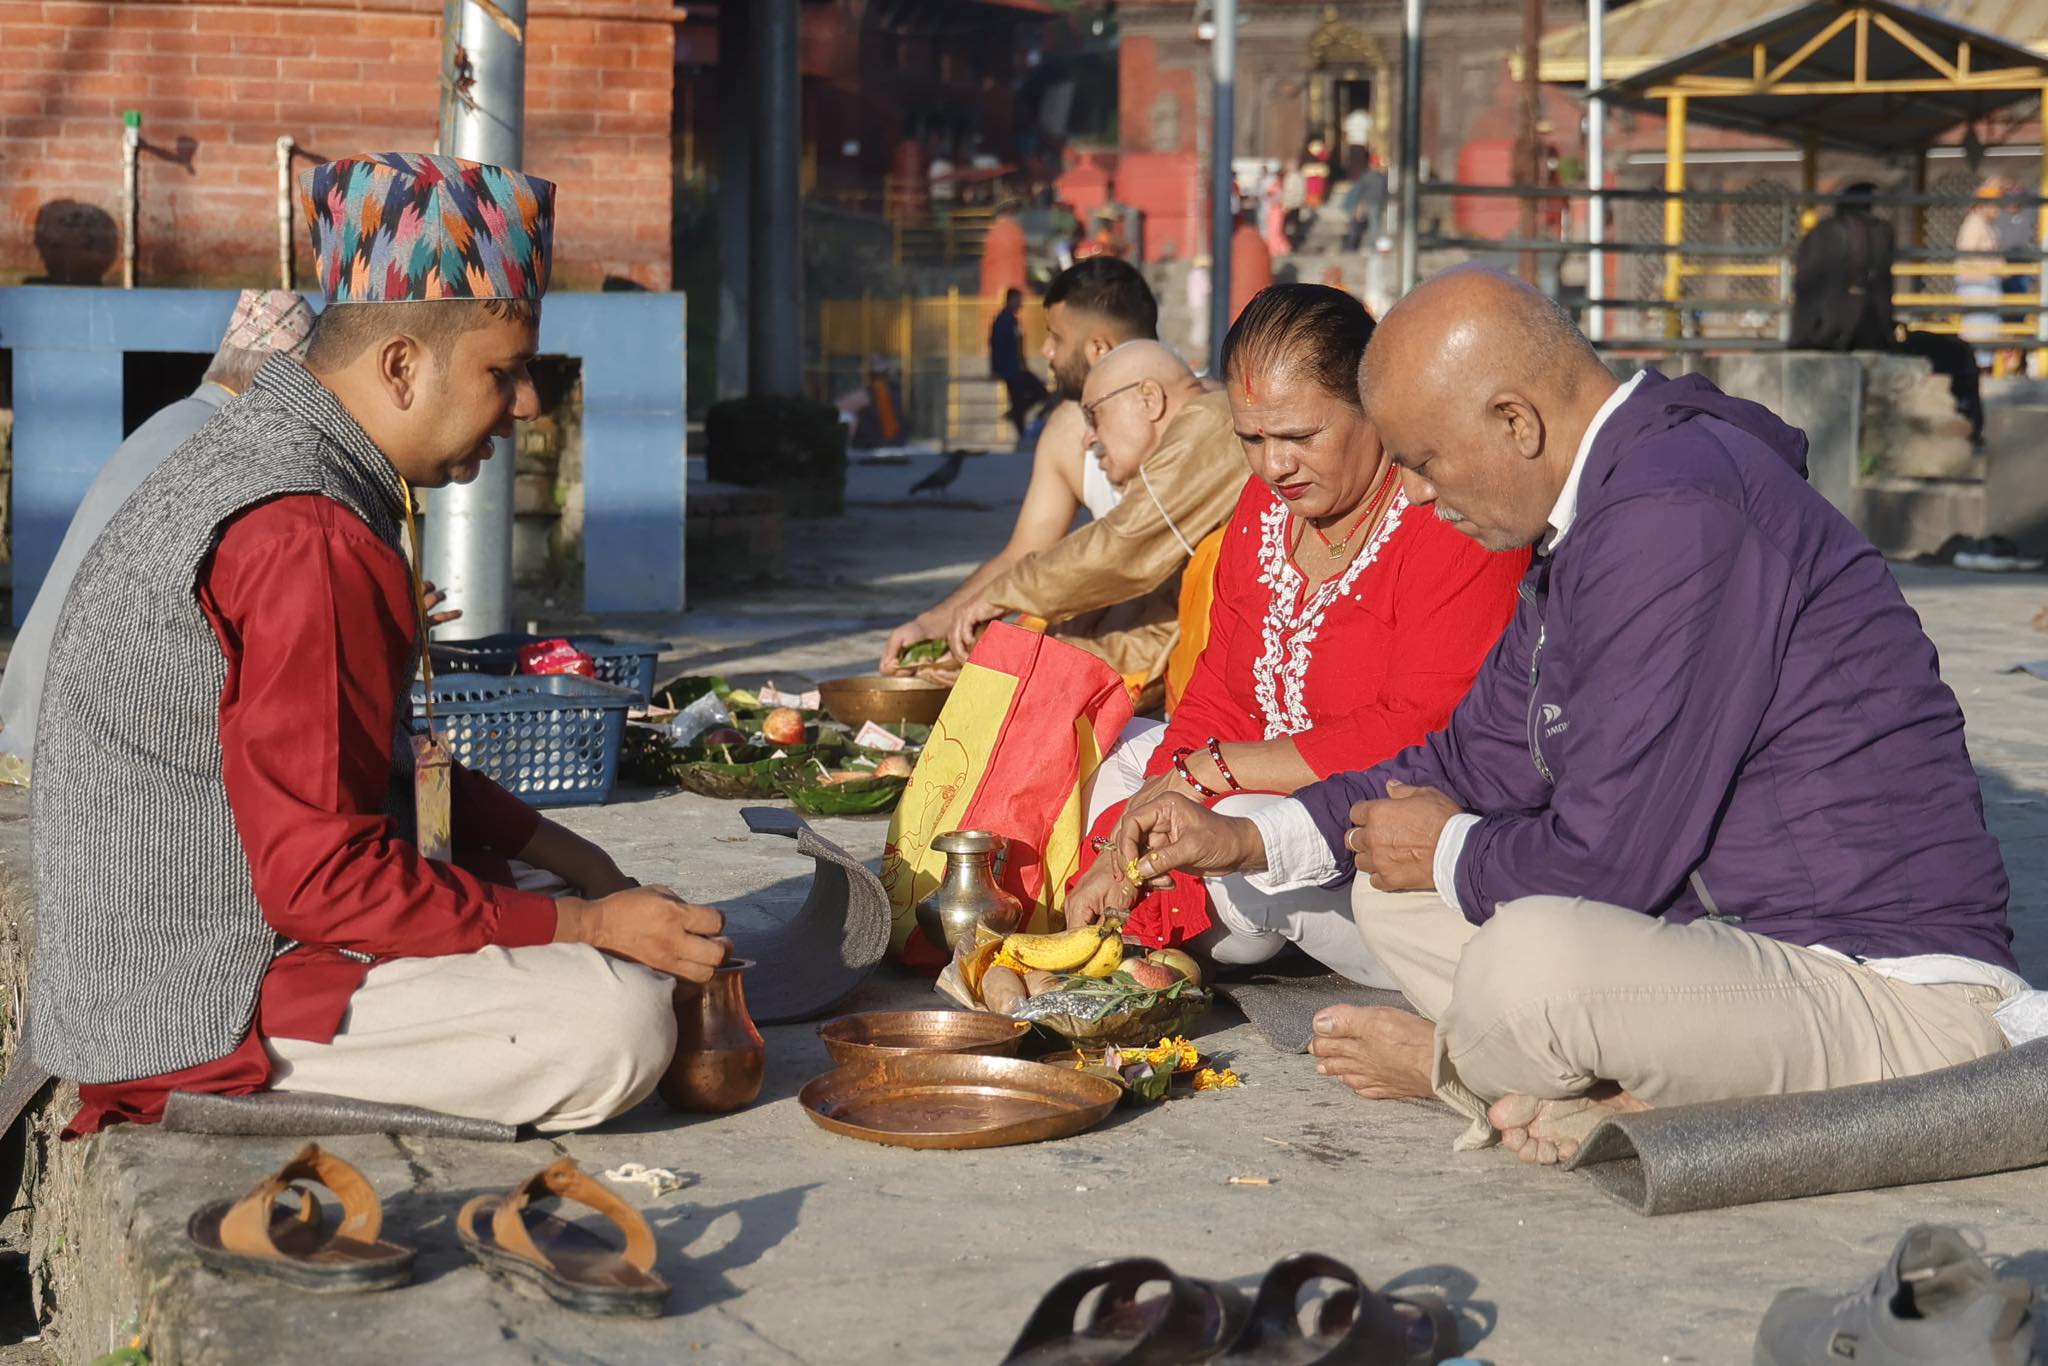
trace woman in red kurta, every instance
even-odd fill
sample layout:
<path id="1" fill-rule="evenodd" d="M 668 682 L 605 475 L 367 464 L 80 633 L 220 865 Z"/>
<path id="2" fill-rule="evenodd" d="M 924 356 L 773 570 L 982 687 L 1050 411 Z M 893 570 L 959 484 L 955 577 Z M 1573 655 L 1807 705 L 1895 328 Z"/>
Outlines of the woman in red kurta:
<path id="1" fill-rule="evenodd" d="M 1228 805 L 1237 814 L 1339 771 L 1371 766 L 1444 725 L 1510 617 L 1529 552 L 1491 554 L 1426 511 L 1409 507 L 1395 470 L 1360 409 L 1354 377 L 1373 323 L 1361 304 L 1339 290 L 1300 284 L 1269 287 L 1248 306 L 1225 341 L 1225 380 L 1252 474 L 1227 530 L 1216 571 L 1210 638 L 1171 724 L 1137 723 L 1100 769 L 1090 800 L 1091 834 L 1109 838 L 1127 809 L 1171 790 Z M 1174 891 L 1150 894 L 1132 908 L 1125 934 L 1149 944 L 1193 942 L 1223 963 L 1261 962 L 1292 941 L 1356 981 L 1392 985 L 1320 888 L 1274 896 L 1252 890 L 1242 879 L 1176 879 Z M 1085 872 L 1068 900 L 1069 924 L 1130 902 L 1128 887 L 1108 863 Z"/>

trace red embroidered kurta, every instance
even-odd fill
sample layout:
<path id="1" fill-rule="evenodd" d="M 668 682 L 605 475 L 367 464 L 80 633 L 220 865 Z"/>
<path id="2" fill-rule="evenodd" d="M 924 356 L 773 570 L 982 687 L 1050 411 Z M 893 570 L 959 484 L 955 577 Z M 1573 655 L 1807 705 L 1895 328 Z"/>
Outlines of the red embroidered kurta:
<path id="1" fill-rule="evenodd" d="M 1319 778 L 1376 764 L 1443 727 L 1512 615 L 1529 551 L 1492 553 L 1398 493 L 1374 538 L 1339 575 L 1311 591 L 1288 549 L 1292 522 L 1285 501 L 1256 476 L 1247 483 L 1226 533 L 1217 564 L 1210 636 L 1179 706 L 1148 766 L 1147 777 L 1168 772 L 1177 749 L 1203 749 L 1211 736 L 1226 744 L 1290 737 Z M 1176 892 L 1147 896 L 1134 910 L 1125 933 L 1146 943 L 1182 942 L 1209 927 L 1205 896 L 1197 879 L 1176 879 Z M 1093 833 L 1107 837 L 1125 809 L 1120 802 L 1101 816 Z M 1321 552 L 1312 536 L 1304 555 Z"/>
<path id="2" fill-rule="evenodd" d="M 388 815 L 394 723 L 407 689 L 417 623 L 409 567 L 352 512 L 330 499 L 301 494 L 265 503 L 230 520 L 198 586 L 199 602 L 228 660 L 220 718 L 224 777 L 258 902 L 271 927 L 300 945 L 274 960 L 265 976 L 253 1026 L 240 1047 L 225 1057 L 171 1075 L 80 1088 L 81 1107 L 68 1132 L 91 1134 L 112 1118 L 154 1122 L 172 1089 L 245 1094 L 267 1085 L 271 1071 L 263 1037 L 331 1042 L 374 959 L 468 953 L 492 944 L 513 947 L 550 942 L 556 929 L 552 899 L 513 889 L 506 860 L 524 848 L 538 826 L 539 813 L 480 774 L 455 767 L 453 798 L 457 867 L 431 862 L 397 834 Z"/>

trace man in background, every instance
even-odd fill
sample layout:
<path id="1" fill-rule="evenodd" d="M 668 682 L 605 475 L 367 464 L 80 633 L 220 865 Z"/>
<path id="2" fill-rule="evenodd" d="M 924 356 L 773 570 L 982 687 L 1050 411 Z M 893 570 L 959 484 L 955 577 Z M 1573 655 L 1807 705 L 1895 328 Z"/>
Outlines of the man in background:
<path id="1" fill-rule="evenodd" d="M 1020 320 L 1023 298 L 1022 291 L 1012 288 L 1006 292 L 1003 306 L 993 321 L 989 337 L 990 373 L 1003 383 L 1010 403 L 1006 416 L 1015 428 L 1020 441 L 1024 438 L 1031 417 L 1045 401 L 1049 391 L 1024 361 Z"/>
<path id="2" fill-rule="evenodd" d="M 243 290 L 218 349 L 194 393 L 163 408 L 134 431 L 100 470 L 77 509 L 0 675 L 0 778 L 19 786 L 26 782 L 52 635 L 77 568 L 114 513 L 135 489 L 167 456 L 216 414 L 229 399 L 241 393 L 264 362 L 275 352 L 302 359 L 314 321 L 313 311 L 297 293 L 284 290 Z"/>

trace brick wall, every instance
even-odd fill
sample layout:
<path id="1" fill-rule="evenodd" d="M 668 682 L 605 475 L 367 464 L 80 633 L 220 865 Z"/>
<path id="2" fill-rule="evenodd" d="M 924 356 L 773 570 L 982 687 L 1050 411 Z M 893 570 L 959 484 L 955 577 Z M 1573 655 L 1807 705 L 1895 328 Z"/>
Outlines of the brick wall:
<path id="1" fill-rule="evenodd" d="M 0 284 L 74 270 L 119 283 L 122 112 L 142 113 L 137 283 L 151 285 L 265 285 L 276 278 L 276 140 L 287 133 L 299 144 L 294 175 L 318 160 L 362 151 L 431 149 L 436 134 L 441 5 L 431 0 L 0 0 Z M 592 289 L 607 275 L 622 275 L 659 291 L 671 284 L 671 118 L 675 9 L 669 0 L 534 0 L 528 34 L 525 168 L 559 183 L 555 284 Z M 305 225 L 294 216 L 294 245 L 301 284 L 311 281 Z"/>

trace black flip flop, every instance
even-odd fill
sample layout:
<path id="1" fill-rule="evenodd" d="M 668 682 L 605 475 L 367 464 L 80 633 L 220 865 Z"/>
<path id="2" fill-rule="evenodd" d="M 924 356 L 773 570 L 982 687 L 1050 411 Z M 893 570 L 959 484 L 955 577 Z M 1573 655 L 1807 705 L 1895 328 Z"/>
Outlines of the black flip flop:
<path id="1" fill-rule="evenodd" d="M 643 1216 L 566 1157 L 535 1174 L 508 1193 L 479 1195 L 463 1205 L 457 1220 L 458 1237 L 471 1256 L 491 1275 L 537 1288 L 555 1301 L 577 1311 L 600 1315 L 660 1317 L 671 1287 L 653 1271 L 656 1249 L 652 1231 Z M 551 1215 L 528 1220 L 525 1213 L 532 1202 L 550 1198 L 579 1202 L 611 1219 L 626 1236 L 623 1251 L 566 1219 Z M 489 1223 L 480 1228 L 477 1219 L 488 1211 Z"/>
<path id="2" fill-rule="evenodd" d="M 1156 1258 L 1128 1258 L 1098 1262 L 1063 1276 L 1042 1298 L 1004 1360 L 1003 1366 L 1175 1366 L 1212 1360 L 1234 1340 L 1244 1325 L 1247 1307 L 1243 1295 L 1228 1285 L 1181 1277 Z M 1076 1326 L 1077 1313 L 1088 1294 L 1103 1290 L 1085 1326 Z M 1146 1284 L 1165 1283 L 1169 1292 L 1140 1300 L 1136 1297 Z"/>
<path id="3" fill-rule="evenodd" d="M 195 1212 L 188 1222 L 187 1237 L 202 1262 L 216 1271 L 264 1275 L 315 1293 L 369 1292 L 393 1288 L 411 1281 L 414 1250 L 380 1240 L 382 1209 L 375 1192 L 355 1167 L 309 1143 L 293 1159 L 238 1200 L 215 1202 Z M 313 1181 L 333 1191 L 341 1200 L 342 1220 L 330 1230 L 319 1200 L 293 1182 Z M 299 1198 L 296 1211 L 278 1210 L 275 1202 L 288 1191 Z"/>
<path id="4" fill-rule="evenodd" d="M 1352 1268 L 1321 1253 L 1296 1253 L 1282 1259 L 1267 1272 L 1253 1303 L 1249 1324 L 1222 1361 L 1247 1366 L 1434 1366 L 1457 1353 L 1459 1345 L 1459 1320 L 1441 1299 L 1424 1293 L 1385 1297 L 1370 1290 Z M 1314 1334 L 1302 1333 L 1298 1300 L 1303 1288 L 1316 1279 L 1336 1280 L 1341 1285 L 1319 1306 Z"/>

